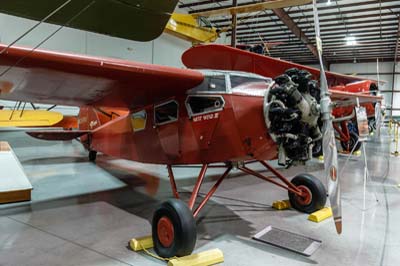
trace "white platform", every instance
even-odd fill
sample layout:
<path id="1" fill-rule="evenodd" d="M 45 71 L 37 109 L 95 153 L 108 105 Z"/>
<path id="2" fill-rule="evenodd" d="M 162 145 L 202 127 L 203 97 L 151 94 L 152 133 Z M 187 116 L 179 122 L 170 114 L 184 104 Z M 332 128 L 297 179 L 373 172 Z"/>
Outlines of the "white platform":
<path id="1" fill-rule="evenodd" d="M 22 201 L 30 200 L 31 196 L 32 185 L 26 176 L 20 163 L 18 159 L 7 142 L 0 142 L 0 203 L 4 203 Z"/>

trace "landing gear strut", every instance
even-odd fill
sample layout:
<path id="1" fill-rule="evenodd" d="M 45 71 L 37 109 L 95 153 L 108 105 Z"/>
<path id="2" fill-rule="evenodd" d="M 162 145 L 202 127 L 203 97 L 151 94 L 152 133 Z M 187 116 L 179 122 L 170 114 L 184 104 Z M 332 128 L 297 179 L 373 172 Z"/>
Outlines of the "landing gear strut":
<path id="1" fill-rule="evenodd" d="M 97 155 L 97 151 L 91 150 L 89 152 L 88 158 L 89 156 L 89 161 L 93 162 L 96 161 Z"/>
<path id="2" fill-rule="evenodd" d="M 162 203 L 159 208 L 155 211 L 152 222 L 152 234 L 155 251 L 162 257 L 169 258 L 176 256 L 185 256 L 191 254 L 195 246 L 197 236 L 195 219 L 201 210 L 218 188 L 222 182 L 229 174 L 233 167 L 232 163 L 215 167 L 227 168 L 195 209 L 195 204 L 208 167 L 205 163 L 201 169 L 190 198 L 187 204 L 180 200 L 171 164 L 167 166 L 172 190 L 175 199 L 171 199 Z M 324 207 L 326 200 L 326 192 L 322 183 L 316 178 L 308 174 L 302 174 L 295 177 L 291 182 L 266 162 L 264 161 L 252 160 L 254 161 L 236 163 L 236 168 L 245 173 L 259 178 L 274 184 L 288 191 L 290 200 L 293 207 L 300 211 L 308 213 L 313 212 Z M 270 176 L 266 176 L 249 168 L 248 165 L 256 162 L 258 162 L 268 169 L 274 175 Z"/>

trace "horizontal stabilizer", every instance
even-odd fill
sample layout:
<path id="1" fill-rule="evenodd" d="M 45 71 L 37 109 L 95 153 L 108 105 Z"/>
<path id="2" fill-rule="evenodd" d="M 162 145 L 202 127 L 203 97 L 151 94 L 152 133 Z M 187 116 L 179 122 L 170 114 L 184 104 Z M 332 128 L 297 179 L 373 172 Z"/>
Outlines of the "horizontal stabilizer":
<path id="1" fill-rule="evenodd" d="M 54 130 L 50 130 L 46 131 L 31 131 L 25 132 L 29 135 L 35 138 L 43 140 L 56 141 L 63 141 L 72 140 L 74 139 L 90 133 L 90 131 L 80 130 L 62 130 L 58 131 Z"/>

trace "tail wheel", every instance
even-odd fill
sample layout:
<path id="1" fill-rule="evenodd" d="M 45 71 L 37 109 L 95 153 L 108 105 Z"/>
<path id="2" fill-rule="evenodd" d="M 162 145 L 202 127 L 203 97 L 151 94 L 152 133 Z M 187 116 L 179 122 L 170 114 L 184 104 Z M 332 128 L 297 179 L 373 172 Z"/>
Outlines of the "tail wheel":
<path id="1" fill-rule="evenodd" d="M 168 258 L 176 256 L 186 256 L 191 254 L 195 246 L 197 236 L 195 220 L 191 211 L 183 201 L 175 199 L 170 199 L 170 200 L 163 202 L 159 208 L 155 211 L 152 222 L 152 236 L 155 250 L 158 255 L 164 258 Z"/>
<path id="2" fill-rule="evenodd" d="M 291 182 L 293 184 L 303 193 L 303 196 L 299 196 L 289 191 L 289 199 L 292 207 L 299 211 L 307 213 L 311 213 L 323 208 L 325 205 L 327 196 L 325 188 L 321 181 L 315 177 L 311 175 L 307 174 L 300 174 L 293 178 Z"/>
<path id="3" fill-rule="evenodd" d="M 358 141 L 359 136 L 358 135 L 358 134 L 352 131 L 350 131 L 350 138 L 348 142 L 345 142 L 341 141 L 341 145 L 343 149 L 343 150 L 348 151 L 352 151 L 352 150 L 356 151 L 360 149 L 361 147 L 361 142 Z"/>

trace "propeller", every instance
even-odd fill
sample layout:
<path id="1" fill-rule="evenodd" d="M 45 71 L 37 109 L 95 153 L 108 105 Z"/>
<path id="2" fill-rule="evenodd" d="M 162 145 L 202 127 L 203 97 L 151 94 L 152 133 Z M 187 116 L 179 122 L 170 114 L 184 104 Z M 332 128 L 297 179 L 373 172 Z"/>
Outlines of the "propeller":
<path id="1" fill-rule="evenodd" d="M 329 92 L 327 79 L 325 73 L 322 57 L 322 43 L 319 24 L 318 12 L 316 0 L 313 0 L 313 8 L 316 40 L 320 66 L 320 77 L 321 99 L 320 105 L 323 124 L 323 145 L 324 163 L 325 173 L 327 180 L 329 197 L 337 233 L 341 235 L 342 229 L 342 221 L 341 200 L 340 183 L 338 167 L 337 150 L 331 113 L 331 101 Z"/>

